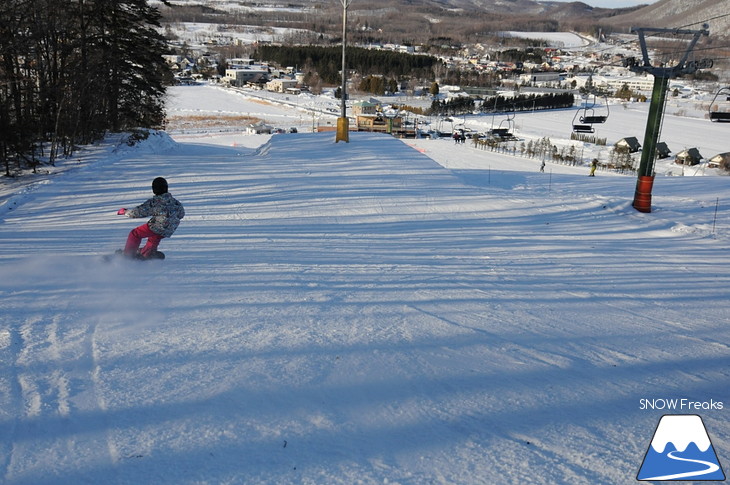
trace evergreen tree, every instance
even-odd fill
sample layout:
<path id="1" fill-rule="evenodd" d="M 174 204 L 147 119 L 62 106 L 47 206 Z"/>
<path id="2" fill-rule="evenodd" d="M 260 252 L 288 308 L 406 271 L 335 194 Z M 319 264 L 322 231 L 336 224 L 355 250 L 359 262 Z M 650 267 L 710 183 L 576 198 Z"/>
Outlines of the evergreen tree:
<path id="1" fill-rule="evenodd" d="M 155 27 L 159 27 L 160 14 L 144 0 L 6 0 L 0 12 L 0 157 L 8 175 L 13 160 L 20 169 L 22 161 L 29 160 L 31 164 L 35 145 L 45 141 L 52 141 L 51 158 L 57 145 L 63 146 L 67 155 L 76 143 L 87 143 L 102 135 L 104 131 L 159 126 L 164 120 L 163 99 L 166 82 L 172 79 L 162 55 L 165 51 L 165 40 Z"/>
<path id="2" fill-rule="evenodd" d="M 430 90 L 429 92 L 431 96 L 437 96 L 439 93 L 439 86 L 437 82 L 433 82 L 431 85 Z"/>
<path id="3" fill-rule="evenodd" d="M 616 91 L 615 96 L 616 97 L 622 99 L 627 100 L 631 99 L 634 95 L 633 91 L 629 88 L 627 84 L 624 84 L 621 88 Z"/>
<path id="4" fill-rule="evenodd" d="M 164 116 L 162 97 L 165 91 L 164 83 L 167 68 L 162 55 L 165 51 L 165 40 L 153 27 L 159 27 L 160 14 L 157 9 L 150 7 L 145 0 L 93 0 L 92 14 L 94 21 L 94 40 L 92 45 L 97 56 L 97 76 L 107 77 L 103 85 L 103 102 L 106 109 L 107 121 L 113 131 L 140 126 L 156 126 L 162 123 Z"/>

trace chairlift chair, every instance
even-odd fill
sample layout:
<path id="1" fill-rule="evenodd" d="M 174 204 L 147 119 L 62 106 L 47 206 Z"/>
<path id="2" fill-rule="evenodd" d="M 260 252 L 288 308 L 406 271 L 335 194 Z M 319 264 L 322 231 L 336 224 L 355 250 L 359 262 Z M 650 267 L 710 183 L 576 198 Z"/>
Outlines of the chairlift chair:
<path id="1" fill-rule="evenodd" d="M 585 116 L 580 114 L 582 112 L 579 108 L 575 113 L 572 124 L 573 132 L 578 133 L 594 133 L 593 123 L 587 123 L 585 120 Z"/>
<path id="2" fill-rule="evenodd" d="M 605 111 L 600 114 L 596 114 L 596 96 L 594 93 L 593 98 L 593 102 L 589 105 L 586 99 L 582 109 L 578 109 L 575 114 L 573 120 L 573 131 L 577 133 L 595 133 L 594 124 L 601 124 L 607 121 L 609 114 L 609 107 L 607 97 L 604 97 L 604 101 Z"/>
<path id="3" fill-rule="evenodd" d="M 598 124 L 606 122 L 610 114 L 608 100 L 606 96 L 604 96 L 604 102 L 603 106 L 606 108 L 602 112 L 602 114 L 596 114 L 597 97 L 594 93 L 592 103 L 589 108 L 587 103 L 584 104 L 583 114 L 580 119 L 581 122 L 585 124 Z"/>
<path id="4" fill-rule="evenodd" d="M 720 109 L 713 111 L 713 107 L 717 101 L 719 97 L 726 96 L 725 101 L 730 102 L 730 87 L 726 87 L 719 89 L 710 105 L 709 110 L 709 116 L 711 121 L 720 122 L 730 122 L 730 111 L 726 110 L 724 111 Z"/>
<path id="5" fill-rule="evenodd" d="M 509 111 L 505 111 L 505 118 L 501 120 L 497 128 L 490 130 L 497 136 L 503 139 L 508 139 L 513 138 L 514 126 L 515 126 L 514 122 L 516 115 L 515 107 L 513 106 Z"/>
<path id="6" fill-rule="evenodd" d="M 592 125 L 580 124 L 573 124 L 573 132 L 578 133 L 595 133 L 595 130 Z"/>
<path id="7" fill-rule="evenodd" d="M 588 116 L 584 116 L 580 119 L 582 123 L 589 124 L 596 124 L 605 123 L 607 119 L 607 116 L 601 115 L 592 115 Z"/>
<path id="8" fill-rule="evenodd" d="M 495 128 L 488 130 L 488 135 L 492 136 L 501 140 L 508 139 L 512 137 L 513 135 L 509 130 L 508 128 Z"/>

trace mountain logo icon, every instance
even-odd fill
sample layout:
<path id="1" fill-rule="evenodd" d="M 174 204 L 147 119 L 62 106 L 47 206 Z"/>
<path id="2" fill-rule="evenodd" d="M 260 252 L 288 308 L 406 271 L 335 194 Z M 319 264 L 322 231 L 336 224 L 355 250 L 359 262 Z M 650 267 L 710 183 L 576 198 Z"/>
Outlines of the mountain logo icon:
<path id="1" fill-rule="evenodd" d="M 701 417 L 697 415 L 665 415 L 660 419 L 637 476 L 638 481 L 668 481 L 683 480 L 706 481 L 724 481 L 726 478 Z"/>

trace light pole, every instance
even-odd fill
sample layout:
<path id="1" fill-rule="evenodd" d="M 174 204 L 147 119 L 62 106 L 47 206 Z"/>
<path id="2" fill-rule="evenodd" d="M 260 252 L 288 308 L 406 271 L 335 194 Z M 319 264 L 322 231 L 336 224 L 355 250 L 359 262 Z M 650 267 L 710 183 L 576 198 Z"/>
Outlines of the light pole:
<path id="1" fill-rule="evenodd" d="M 346 69 L 346 48 L 347 10 L 352 0 L 339 0 L 343 7 L 342 45 L 342 56 L 341 77 L 342 81 L 341 88 L 341 115 L 337 122 L 336 143 L 340 141 L 344 141 L 349 143 L 349 121 L 346 114 L 346 100 L 347 96 L 346 85 L 347 80 Z"/>

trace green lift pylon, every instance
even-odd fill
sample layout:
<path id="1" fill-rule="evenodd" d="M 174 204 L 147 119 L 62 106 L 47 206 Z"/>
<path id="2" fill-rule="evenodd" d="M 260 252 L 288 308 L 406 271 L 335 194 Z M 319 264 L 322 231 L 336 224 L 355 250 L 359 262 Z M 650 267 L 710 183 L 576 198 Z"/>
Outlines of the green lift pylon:
<path id="1" fill-rule="evenodd" d="M 651 212 L 651 197 L 654 179 L 654 164 L 656 157 L 656 149 L 660 132 L 669 79 L 685 74 L 693 73 L 699 69 L 712 67 L 712 61 L 707 59 L 689 62 L 688 59 L 696 44 L 702 35 L 710 35 L 706 23 L 701 30 L 664 29 L 652 28 L 632 28 L 631 31 L 638 33 L 644 63 L 639 64 L 634 57 L 626 60 L 625 64 L 631 71 L 648 73 L 654 75 L 654 82 L 642 153 L 633 205 L 640 212 Z M 646 43 L 646 32 L 680 34 L 693 36 L 683 56 L 674 67 L 658 66 L 653 66 L 650 60 Z"/>

